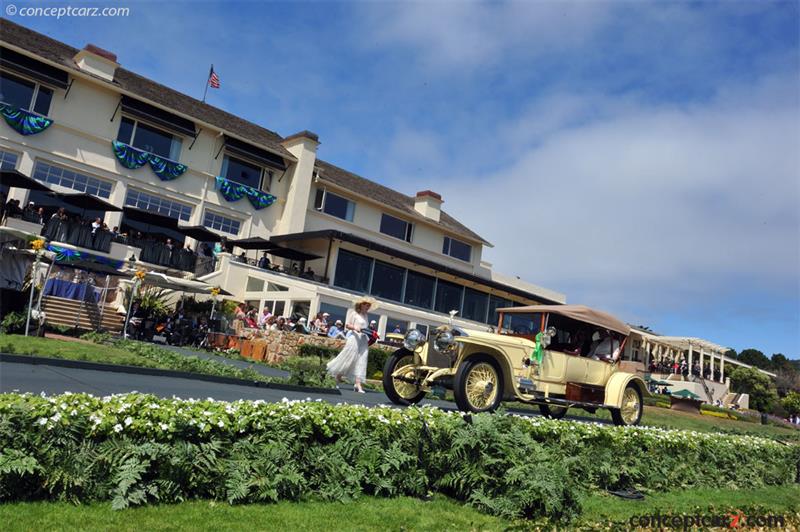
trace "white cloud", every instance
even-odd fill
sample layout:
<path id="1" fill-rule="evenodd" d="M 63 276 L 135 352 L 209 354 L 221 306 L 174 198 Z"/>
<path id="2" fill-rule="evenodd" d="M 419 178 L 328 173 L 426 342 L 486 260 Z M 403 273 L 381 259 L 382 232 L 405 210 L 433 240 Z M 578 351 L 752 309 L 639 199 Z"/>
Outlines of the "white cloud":
<path id="1" fill-rule="evenodd" d="M 749 90 L 736 89 L 706 104 L 679 107 L 625 102 L 610 103 L 584 96 L 560 96 L 565 105 L 555 108 L 551 125 L 519 120 L 497 128 L 513 132 L 512 138 L 520 139 L 518 155 L 492 173 L 468 177 L 450 176 L 437 184 L 449 211 L 497 246 L 485 254 L 497 269 L 567 293 L 571 300 L 634 313 L 649 305 L 662 310 L 691 301 L 728 297 L 737 290 L 755 289 L 783 295 L 797 294 L 800 265 L 800 155 L 800 129 L 796 97 L 786 97 L 796 79 L 769 80 Z M 595 117 L 587 120 L 584 110 L 593 108 Z M 559 129 L 558 122 L 577 125 Z M 496 213 L 491 216 L 475 216 L 476 212 Z"/>

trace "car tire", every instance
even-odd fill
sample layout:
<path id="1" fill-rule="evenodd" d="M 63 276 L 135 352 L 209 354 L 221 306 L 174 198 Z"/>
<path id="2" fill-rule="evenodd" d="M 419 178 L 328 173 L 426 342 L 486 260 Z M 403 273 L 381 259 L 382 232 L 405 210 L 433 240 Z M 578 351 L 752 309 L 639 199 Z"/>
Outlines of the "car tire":
<path id="1" fill-rule="evenodd" d="M 562 419 L 567 413 L 568 407 L 557 406 L 553 405 L 543 404 L 539 404 L 539 408 L 541 415 L 549 419 L 556 419 L 554 420 Z"/>
<path id="2" fill-rule="evenodd" d="M 610 409 L 612 419 L 615 425 L 622 426 L 634 426 L 640 423 L 643 411 L 643 405 L 642 394 L 638 387 L 634 384 L 628 384 L 623 393 L 622 404 L 622 408 Z"/>
<path id="3" fill-rule="evenodd" d="M 461 364 L 455 376 L 453 390 L 456 404 L 461 411 L 475 413 L 495 411 L 502 402 L 504 387 L 503 374 L 497 361 L 488 355 L 477 355 L 469 358 Z"/>
<path id="4" fill-rule="evenodd" d="M 408 363 L 413 363 L 414 354 L 406 349 L 399 349 L 392 354 L 387 360 L 384 366 L 382 383 L 385 393 L 391 402 L 398 405 L 406 406 L 418 403 L 425 397 L 426 393 L 413 385 L 409 383 L 398 381 L 391 376 L 397 368 Z"/>

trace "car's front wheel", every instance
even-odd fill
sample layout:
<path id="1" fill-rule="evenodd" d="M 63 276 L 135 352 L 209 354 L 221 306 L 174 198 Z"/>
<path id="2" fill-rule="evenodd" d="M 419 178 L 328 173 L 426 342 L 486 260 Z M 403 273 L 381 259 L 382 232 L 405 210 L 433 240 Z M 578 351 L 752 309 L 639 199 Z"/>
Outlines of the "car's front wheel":
<path id="1" fill-rule="evenodd" d="M 405 349 L 399 349 L 392 354 L 387 360 L 384 367 L 383 376 L 383 387 L 387 396 L 394 404 L 406 406 L 417 403 L 423 399 L 426 394 L 417 385 L 391 376 L 397 370 L 414 362 L 414 357 L 413 353 Z"/>
<path id="2" fill-rule="evenodd" d="M 552 419 L 560 419 L 564 417 L 568 411 L 568 407 L 555 406 L 546 404 L 539 404 L 539 408 L 541 415 L 547 418 Z"/>
<path id="3" fill-rule="evenodd" d="M 455 376 L 453 392 L 457 406 L 460 410 L 468 412 L 487 412 L 494 411 L 501 403 L 503 396 L 503 375 L 497 362 L 487 355 L 478 355 L 470 358 L 461 364 Z"/>
<path id="4" fill-rule="evenodd" d="M 620 409 L 611 409 L 611 413 L 612 419 L 615 425 L 624 426 L 630 426 L 639 424 L 643 411 L 643 405 L 642 394 L 638 387 L 634 384 L 628 384 L 623 393 L 621 405 Z"/>

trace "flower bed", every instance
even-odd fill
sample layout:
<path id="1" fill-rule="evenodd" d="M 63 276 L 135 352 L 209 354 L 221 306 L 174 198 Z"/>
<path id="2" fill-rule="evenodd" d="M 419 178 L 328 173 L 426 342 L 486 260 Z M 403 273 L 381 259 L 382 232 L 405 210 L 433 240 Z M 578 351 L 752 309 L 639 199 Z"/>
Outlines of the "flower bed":
<path id="1" fill-rule="evenodd" d="M 793 483 L 799 448 L 760 438 L 641 428 L 626 428 L 504 415 L 464 415 L 427 408 L 396 409 L 308 402 L 265 403 L 260 401 L 166 400 L 139 393 L 100 398 L 78 393 L 52 397 L 0 394 L 0 500 L 51 499 L 80 501 L 112 499 L 114 507 L 202 498 L 242 502 L 296 500 L 312 496 L 328 500 L 347 500 L 363 494 L 421 496 L 436 490 L 503 517 L 548 517 L 568 520 L 579 514 L 581 496 L 590 490 L 635 487 L 643 489 L 702 487 L 731 489 Z"/>

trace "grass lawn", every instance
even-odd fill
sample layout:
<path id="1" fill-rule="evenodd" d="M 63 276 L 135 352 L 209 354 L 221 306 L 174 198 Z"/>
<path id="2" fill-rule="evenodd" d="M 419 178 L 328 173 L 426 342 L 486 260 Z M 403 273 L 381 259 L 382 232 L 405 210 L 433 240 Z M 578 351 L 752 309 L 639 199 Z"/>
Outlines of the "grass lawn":
<path id="1" fill-rule="evenodd" d="M 233 506 L 220 502 L 194 501 L 175 505 L 151 506 L 120 511 L 112 511 L 108 502 L 77 506 L 67 503 L 16 503 L 0 505 L 0 519 L 7 531 L 94 530 L 283 530 L 320 531 L 346 530 L 362 531 L 487 530 L 526 529 L 530 523 L 520 521 L 512 522 L 480 513 L 469 507 L 439 495 L 427 502 L 405 497 L 390 499 L 366 497 L 347 503 L 307 502 Z M 796 524 L 800 505 L 800 485 L 737 491 L 700 489 L 651 494 L 641 501 L 628 500 L 605 494 L 596 494 L 585 500 L 583 513 L 576 526 L 592 529 L 601 524 L 627 523 L 631 516 L 659 513 L 675 515 L 707 512 L 723 513 L 730 510 L 759 508 L 760 513 L 782 515 Z"/>
<path id="2" fill-rule="evenodd" d="M 154 345 L 137 342 L 135 346 L 139 352 L 112 345 L 90 343 L 80 340 L 68 340 L 34 337 L 27 337 L 20 335 L 0 335 L 0 353 L 23 355 L 33 355 L 61 359 L 172 370 L 253 380 L 266 380 L 266 378 L 251 370 L 243 370 L 221 363 L 177 354 Z"/>

